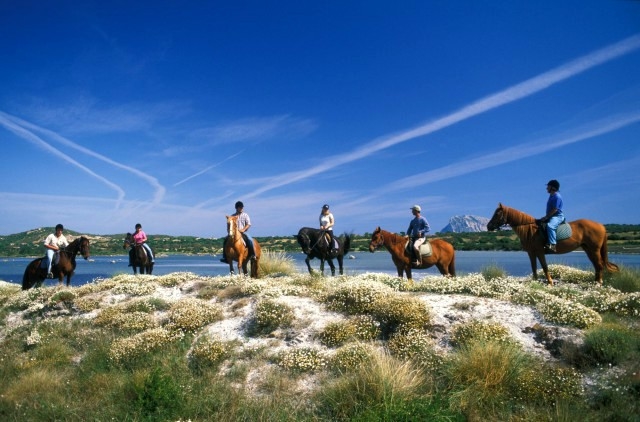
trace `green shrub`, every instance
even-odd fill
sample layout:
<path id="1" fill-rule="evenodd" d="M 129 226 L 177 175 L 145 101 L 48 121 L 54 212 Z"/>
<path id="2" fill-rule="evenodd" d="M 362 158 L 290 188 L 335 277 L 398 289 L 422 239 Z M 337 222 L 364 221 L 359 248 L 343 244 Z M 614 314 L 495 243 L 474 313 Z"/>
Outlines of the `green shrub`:
<path id="1" fill-rule="evenodd" d="M 410 359 L 421 367 L 430 371 L 440 367 L 444 360 L 444 356 L 436 351 L 434 341 L 427 332 L 415 329 L 410 329 L 399 332 L 393 335 L 389 341 L 387 346 L 392 355 L 402 359 Z"/>
<path id="2" fill-rule="evenodd" d="M 504 269 L 496 264 L 493 263 L 483 267 L 480 271 L 483 277 L 488 281 L 505 277 L 506 273 Z"/>
<path id="3" fill-rule="evenodd" d="M 267 249 L 263 249 L 259 263 L 259 273 L 260 277 L 265 277 L 271 275 L 291 275 L 296 273 L 297 271 L 294 258 L 285 252 L 279 251 L 272 251 Z"/>
<path id="4" fill-rule="evenodd" d="M 203 300 L 194 298 L 187 298 L 179 301 L 172 305 L 169 311 L 169 318 L 171 322 L 171 328 L 179 329 L 185 332 L 193 333 L 202 327 L 208 324 L 221 319 L 223 315 L 220 307 Z"/>
<path id="5" fill-rule="evenodd" d="M 136 406 L 143 419 L 148 420 L 171 420 L 180 413 L 181 406 L 184 401 L 182 389 L 174 378 L 168 374 L 166 374 L 159 368 L 154 368 L 144 379 L 141 385 L 134 385 L 135 399 Z"/>
<path id="6" fill-rule="evenodd" d="M 619 272 L 609 274 L 606 281 L 608 285 L 624 293 L 629 293 L 640 292 L 640 270 L 635 268 L 620 267 Z"/>
<path id="7" fill-rule="evenodd" d="M 284 369 L 296 372 L 310 372 L 315 371 L 324 367 L 327 365 L 327 359 L 319 350 L 312 348 L 300 348 L 296 349 L 288 350 L 278 354 L 277 361 L 278 365 Z"/>
<path id="8" fill-rule="evenodd" d="M 596 363 L 605 364 L 617 365 L 629 356 L 637 342 L 632 333 L 625 328 L 611 324 L 603 324 L 587 331 L 585 335 L 584 350 L 586 355 L 592 358 Z"/>
<path id="9" fill-rule="evenodd" d="M 354 325 L 346 321 L 341 321 L 337 322 L 331 322 L 327 324 L 318 336 L 322 344 L 328 347 L 335 347 L 343 344 L 355 336 L 356 329 Z"/>
<path id="10" fill-rule="evenodd" d="M 357 281 L 350 281 L 341 285 L 326 296 L 325 301 L 330 309 L 347 313 L 352 315 L 368 313 L 379 299 L 393 292 L 391 288 L 377 282 Z"/>
<path id="11" fill-rule="evenodd" d="M 331 368 L 339 372 L 344 372 L 359 369 L 368 362 L 373 351 L 372 347 L 361 343 L 352 343 L 339 348 L 330 360 L 330 364 Z"/>
<path id="12" fill-rule="evenodd" d="M 214 367 L 227 357 L 228 357 L 233 347 L 231 342 L 214 341 L 207 339 L 198 342 L 192 349 L 189 357 L 191 366 L 195 369 L 200 370 L 204 368 Z"/>
<path id="13" fill-rule="evenodd" d="M 373 318 L 372 316 L 368 315 L 357 315 L 350 318 L 349 322 L 354 328 L 355 332 L 354 334 L 357 339 L 364 341 L 374 340 L 378 338 L 381 334 L 380 323 Z"/>

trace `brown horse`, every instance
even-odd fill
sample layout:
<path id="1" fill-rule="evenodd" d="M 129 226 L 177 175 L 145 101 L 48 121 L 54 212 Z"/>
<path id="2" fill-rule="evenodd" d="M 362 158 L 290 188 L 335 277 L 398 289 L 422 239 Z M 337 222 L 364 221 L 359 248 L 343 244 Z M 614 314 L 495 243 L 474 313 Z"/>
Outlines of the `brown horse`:
<path id="1" fill-rule="evenodd" d="M 528 253 L 534 279 L 537 279 L 537 267 L 536 258 L 540 263 L 549 285 L 553 285 L 553 281 L 548 271 L 545 255 L 545 250 L 544 246 L 546 242 L 544 233 L 539 229 L 535 218 L 515 209 L 505 206 L 500 203 L 486 227 L 490 231 L 497 230 L 503 226 L 510 225 L 520 239 L 523 249 Z M 605 227 L 601 224 L 590 220 L 582 219 L 570 222 L 572 234 L 570 238 L 558 241 L 555 253 L 562 254 L 573 251 L 580 247 L 584 250 L 595 269 L 595 281 L 602 285 L 603 268 L 613 272 L 618 271 L 618 266 L 608 261 L 607 246 L 607 235 Z"/>
<path id="2" fill-rule="evenodd" d="M 247 265 L 251 260 L 251 278 L 258 278 L 258 272 L 259 262 L 261 255 L 261 249 L 257 240 L 253 238 L 253 244 L 255 255 L 249 258 L 249 250 L 237 225 L 237 220 L 238 216 L 226 216 L 227 221 L 228 237 L 224 244 L 224 249 L 226 257 L 229 263 L 230 273 L 234 275 L 233 261 L 237 261 L 238 274 L 242 269 L 242 272 L 245 276 L 248 274 Z"/>
<path id="3" fill-rule="evenodd" d="M 412 274 L 411 255 L 406 249 L 408 238 L 383 230 L 378 226 L 373 233 L 369 246 L 369 250 L 373 253 L 377 247 L 383 246 L 390 252 L 398 273 L 398 277 L 403 277 L 403 270 L 406 274 L 408 279 L 412 280 Z M 431 239 L 432 254 L 429 256 L 422 256 L 422 265 L 413 269 L 426 269 L 435 265 L 443 276 L 450 277 L 455 277 L 455 252 L 453 246 L 443 239 Z"/>
<path id="4" fill-rule="evenodd" d="M 76 267 L 76 256 L 79 251 L 85 260 L 90 257 L 90 253 L 89 240 L 83 236 L 74 240 L 66 248 L 59 250 L 59 258 L 57 263 L 52 265 L 51 269 L 52 273 L 58 277 L 59 285 L 62 285 L 64 276 L 67 276 L 66 285 L 70 287 L 70 281 Z M 43 257 L 31 261 L 26 268 L 23 276 L 22 285 L 23 290 L 29 289 L 35 286 L 40 288 L 47 275 L 47 268 L 42 265 L 47 258 Z"/>
<path id="5" fill-rule="evenodd" d="M 139 267 L 140 274 L 152 274 L 154 263 L 148 256 L 146 251 L 142 245 L 136 245 L 133 240 L 133 236 L 131 233 L 127 233 L 124 241 L 123 248 L 125 249 L 130 248 L 129 254 L 130 258 L 130 265 L 132 266 L 134 275 L 137 275 Z M 151 253 L 154 253 L 153 248 Z"/>

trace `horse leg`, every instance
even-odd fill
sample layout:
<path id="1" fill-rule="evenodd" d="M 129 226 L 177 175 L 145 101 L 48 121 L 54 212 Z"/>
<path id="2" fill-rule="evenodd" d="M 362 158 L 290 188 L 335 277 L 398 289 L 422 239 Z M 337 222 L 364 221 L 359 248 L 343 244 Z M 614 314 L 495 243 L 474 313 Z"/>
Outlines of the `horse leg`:
<path id="1" fill-rule="evenodd" d="M 595 281 L 602 285 L 603 279 L 604 264 L 601 258 L 601 254 L 597 251 L 592 249 L 588 249 L 583 246 L 583 249 L 587 255 L 589 259 L 593 265 L 595 270 Z"/>
<path id="2" fill-rule="evenodd" d="M 530 260 L 530 264 L 532 271 L 532 276 L 533 280 L 537 280 L 537 259 L 538 259 L 534 252 L 528 252 L 528 255 Z"/>
<path id="3" fill-rule="evenodd" d="M 323 276 L 324 276 L 324 265 L 325 261 L 324 258 L 320 258 L 320 271 Z"/>
<path id="4" fill-rule="evenodd" d="M 327 261 L 329 264 L 331 271 L 332 276 L 335 276 L 335 266 L 332 259 L 330 258 L 328 258 Z"/>
<path id="5" fill-rule="evenodd" d="M 549 273 L 548 267 L 544 253 L 542 253 L 537 257 L 540 262 L 543 271 L 548 283 L 548 285 L 553 286 L 554 282 Z"/>
<path id="6" fill-rule="evenodd" d="M 310 257 L 307 255 L 305 262 L 307 266 L 309 273 L 309 274 L 313 274 L 313 271 L 310 265 Z"/>
<path id="7" fill-rule="evenodd" d="M 338 263 L 339 267 L 339 271 L 340 275 L 343 275 L 343 261 L 344 255 L 338 255 L 337 258 Z"/>

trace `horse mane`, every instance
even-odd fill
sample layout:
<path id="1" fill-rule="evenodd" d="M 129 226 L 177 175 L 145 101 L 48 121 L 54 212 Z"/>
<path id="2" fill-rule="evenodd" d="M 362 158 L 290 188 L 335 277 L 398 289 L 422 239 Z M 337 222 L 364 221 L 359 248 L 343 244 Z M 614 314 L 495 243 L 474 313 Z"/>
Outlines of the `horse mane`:
<path id="1" fill-rule="evenodd" d="M 380 231 L 383 236 L 383 238 L 389 238 L 391 243 L 395 244 L 402 243 L 406 243 L 407 239 L 404 237 L 388 231 L 381 229 L 380 230 Z"/>
<path id="2" fill-rule="evenodd" d="M 524 249 L 528 250 L 533 247 L 535 234 L 539 231 L 534 217 L 516 209 L 502 205 L 502 208 L 505 214 L 506 218 L 513 230 L 518 236 Z"/>

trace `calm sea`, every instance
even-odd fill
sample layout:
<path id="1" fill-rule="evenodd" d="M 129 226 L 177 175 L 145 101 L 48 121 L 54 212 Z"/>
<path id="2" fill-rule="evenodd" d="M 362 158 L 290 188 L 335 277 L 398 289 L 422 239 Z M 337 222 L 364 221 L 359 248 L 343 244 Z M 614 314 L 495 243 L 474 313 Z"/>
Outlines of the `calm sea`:
<path id="1" fill-rule="evenodd" d="M 528 276 L 531 272 L 528 257 L 525 252 L 505 252 L 460 251 L 456 253 L 456 271 L 458 275 L 479 272 L 486 266 L 495 264 L 513 276 Z M 162 275 L 174 272 L 182 272 L 186 271 L 205 276 L 228 275 L 228 265 L 219 262 L 219 256 L 172 255 L 157 258 L 153 275 Z M 76 286 L 92 281 L 97 278 L 108 278 L 120 273 L 132 273 L 127 256 L 92 256 L 89 262 L 79 258 L 75 274 L 72 279 L 72 284 Z M 352 252 L 344 259 L 345 275 L 355 275 L 367 272 L 397 273 L 391 260 L 391 256 L 386 250 L 379 250 L 374 253 L 364 252 Z M 0 280 L 20 284 L 24 270 L 32 258 L 0 258 Z M 563 255 L 547 256 L 548 263 L 568 265 L 573 267 L 592 271 L 592 266 L 584 252 L 576 252 Z M 640 254 L 610 254 L 609 258 L 611 262 L 628 267 L 640 268 Z M 307 272 L 303 253 L 290 254 L 300 272 Z M 414 271 L 414 278 L 418 279 L 426 275 L 439 275 L 438 269 L 433 267 L 427 270 Z M 315 259 L 311 261 L 312 268 L 319 270 L 319 260 Z M 57 280 L 46 280 L 47 285 L 57 284 Z M 325 263 L 325 274 L 330 275 L 329 265 Z"/>

